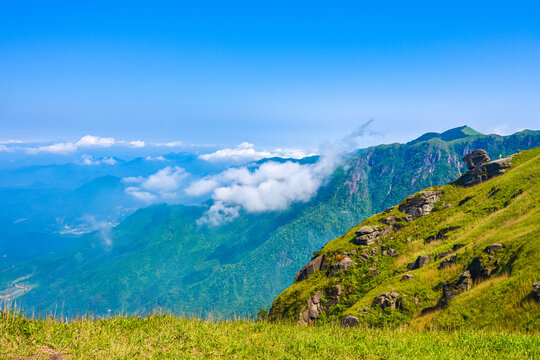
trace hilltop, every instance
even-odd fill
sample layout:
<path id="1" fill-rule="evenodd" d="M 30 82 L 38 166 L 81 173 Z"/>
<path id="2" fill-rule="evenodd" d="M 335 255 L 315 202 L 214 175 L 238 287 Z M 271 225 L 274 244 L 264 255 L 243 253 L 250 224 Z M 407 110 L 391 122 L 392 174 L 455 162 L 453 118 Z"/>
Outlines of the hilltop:
<path id="1" fill-rule="evenodd" d="M 281 293 L 274 301 L 270 314 L 272 319 L 287 319 L 302 325 L 341 322 L 342 326 L 407 326 L 420 329 L 500 329 L 539 332 L 540 327 L 540 264 L 537 260 L 540 247 L 540 147 L 485 165 L 490 169 L 497 167 L 499 176 L 488 179 L 482 169 L 480 184 L 464 187 L 462 179 L 470 179 L 469 172 L 457 181 L 444 186 L 431 187 L 407 197 L 399 203 L 361 222 L 341 236 L 329 242 L 297 273 L 294 284 Z M 471 173 L 484 166 L 487 158 L 485 152 L 474 152 L 472 157 L 466 158 Z"/>

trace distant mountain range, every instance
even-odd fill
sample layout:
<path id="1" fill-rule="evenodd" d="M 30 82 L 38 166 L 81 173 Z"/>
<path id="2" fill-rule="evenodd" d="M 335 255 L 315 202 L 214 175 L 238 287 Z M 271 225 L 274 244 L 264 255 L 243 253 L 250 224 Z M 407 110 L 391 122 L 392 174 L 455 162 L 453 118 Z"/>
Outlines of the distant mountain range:
<path id="1" fill-rule="evenodd" d="M 348 155 L 312 199 L 307 202 L 296 202 L 286 210 L 260 213 L 241 212 L 240 217 L 218 227 L 199 226 L 196 222 L 212 204 L 211 200 L 196 206 L 159 204 L 138 210 L 112 229 L 102 229 L 75 239 L 66 249 L 51 257 L 16 265 L 8 264 L 0 271 L 0 283 L 6 287 L 5 296 L 23 301 L 27 311 L 48 311 L 62 305 L 64 313 L 72 315 L 88 312 L 99 314 L 118 312 L 145 314 L 155 309 L 169 310 L 175 313 L 185 313 L 225 317 L 253 315 L 261 308 L 269 308 L 272 301 L 283 289 L 292 284 L 295 273 L 312 257 L 312 252 L 361 221 L 398 202 L 410 193 L 436 185 L 443 185 L 458 178 L 465 169 L 460 158 L 477 148 L 485 149 L 493 159 L 540 145 L 540 132 L 527 130 L 510 136 L 483 135 L 465 126 L 437 134 L 426 134 L 409 143 L 374 146 Z M 107 211 L 88 198 L 79 205 L 95 206 L 97 212 Z M 103 182 L 114 189 L 115 179 L 106 177 Z M 263 159 L 258 164 L 271 161 L 286 162 L 290 159 Z M 308 164 L 318 161 L 318 156 L 302 160 Z M 15 284 L 25 287 L 27 291 L 13 291 Z"/>

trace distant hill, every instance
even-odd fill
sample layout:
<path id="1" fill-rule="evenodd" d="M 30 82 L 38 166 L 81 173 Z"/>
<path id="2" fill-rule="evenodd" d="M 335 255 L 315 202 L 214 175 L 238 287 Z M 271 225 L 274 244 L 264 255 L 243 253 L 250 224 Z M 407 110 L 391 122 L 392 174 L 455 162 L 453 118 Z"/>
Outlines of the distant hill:
<path id="1" fill-rule="evenodd" d="M 418 138 L 408 143 L 410 144 L 414 144 L 419 142 L 426 141 L 431 139 L 436 138 L 440 139 L 444 141 L 451 141 L 468 137 L 473 136 L 484 135 L 479 132 L 467 126 L 463 126 L 448 130 L 442 133 L 430 132 L 422 135 Z"/>
<path id="2" fill-rule="evenodd" d="M 446 329 L 466 328 L 483 329 L 506 329 L 538 332 L 540 328 L 540 264 L 537 260 L 540 248 L 540 147 L 522 153 L 511 159 L 500 161 L 513 164 L 504 174 L 466 189 L 454 183 L 441 187 L 432 187 L 410 196 L 395 206 L 365 220 L 334 240 L 328 242 L 296 276 L 296 282 L 276 297 L 271 310 L 273 319 L 289 319 L 304 325 L 340 321 L 345 326 L 399 326 L 407 324 L 415 328 Z"/>
<path id="3" fill-rule="evenodd" d="M 88 311 L 106 315 L 109 311 L 144 314 L 159 308 L 173 312 L 227 317 L 253 315 L 261 308 L 269 308 L 272 301 L 283 289 L 292 284 L 295 274 L 312 257 L 312 252 L 361 221 L 395 204 L 409 194 L 432 186 L 443 185 L 458 178 L 465 169 L 461 160 L 464 155 L 479 147 L 485 149 L 493 159 L 540 145 L 540 132 L 526 132 L 509 136 L 487 135 L 468 136 L 449 141 L 438 138 L 407 144 L 393 144 L 370 147 L 345 159 L 313 199 L 305 203 L 296 203 L 286 211 L 251 214 L 244 213 L 232 222 L 215 228 L 197 227 L 196 220 L 210 207 L 209 202 L 199 206 L 156 205 L 137 211 L 109 232 L 100 230 L 79 239 L 61 254 L 54 257 L 0 270 L 0 284 L 13 285 L 22 278 L 29 286 L 26 292 L 20 291 L 12 295 L 24 300 L 26 311 L 48 311 L 63 303 L 64 312 L 71 315 Z"/>

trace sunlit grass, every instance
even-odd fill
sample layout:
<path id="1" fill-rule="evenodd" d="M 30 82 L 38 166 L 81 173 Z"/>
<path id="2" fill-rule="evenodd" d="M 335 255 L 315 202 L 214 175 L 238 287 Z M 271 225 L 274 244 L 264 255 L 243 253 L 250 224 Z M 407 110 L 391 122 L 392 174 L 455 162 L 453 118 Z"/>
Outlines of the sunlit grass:
<path id="1" fill-rule="evenodd" d="M 450 332 L 438 331 L 416 331 L 409 328 L 385 329 L 342 329 L 334 323 L 319 327 L 301 327 L 291 324 L 248 321 L 243 320 L 214 322 L 156 314 L 144 318 L 123 316 L 97 320 L 86 318 L 65 322 L 52 319 L 31 320 L 11 312 L 0 314 L 0 358 L 53 358 L 96 359 L 114 358 L 129 359 L 155 358 L 206 359 L 218 358 L 229 359 L 482 359 L 535 359 L 540 352 L 540 337 L 533 335 L 503 332 L 469 331 Z"/>

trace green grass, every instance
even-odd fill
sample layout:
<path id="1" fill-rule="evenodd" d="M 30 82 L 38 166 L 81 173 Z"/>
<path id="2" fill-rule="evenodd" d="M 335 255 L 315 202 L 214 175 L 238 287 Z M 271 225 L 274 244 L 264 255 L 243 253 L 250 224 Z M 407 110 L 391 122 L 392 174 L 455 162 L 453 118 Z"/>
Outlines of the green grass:
<path id="1" fill-rule="evenodd" d="M 317 327 L 301 327 L 289 324 L 247 321 L 242 320 L 217 322 L 180 318 L 169 315 L 154 315 L 143 318 L 137 317 L 114 317 L 101 320 L 81 319 L 64 323 L 51 318 L 44 320 L 34 320 L 4 312 L 0 317 L 0 358 L 19 359 L 23 358 L 42 359 L 141 359 L 145 358 L 160 359 L 170 358 L 179 359 L 398 359 L 538 359 L 540 352 L 540 338 L 534 335 L 503 332 L 463 331 L 454 332 L 432 331 L 417 331 L 409 329 L 343 329 L 333 324 Z"/>

